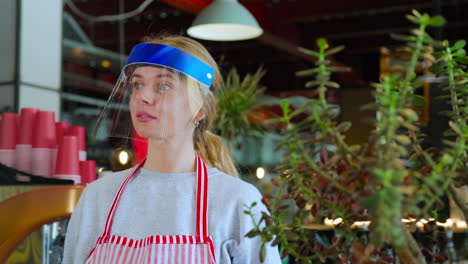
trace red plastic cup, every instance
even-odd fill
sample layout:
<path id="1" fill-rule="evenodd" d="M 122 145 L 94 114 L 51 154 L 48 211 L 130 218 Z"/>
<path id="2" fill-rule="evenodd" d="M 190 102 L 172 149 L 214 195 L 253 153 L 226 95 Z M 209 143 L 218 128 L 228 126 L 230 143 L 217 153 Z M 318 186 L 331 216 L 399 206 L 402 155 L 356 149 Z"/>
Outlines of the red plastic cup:
<path id="1" fill-rule="evenodd" d="M 96 166 L 96 162 L 93 160 L 87 160 L 85 161 L 80 161 L 80 167 L 81 183 L 83 184 L 87 184 L 93 182 L 97 177 Z"/>
<path id="2" fill-rule="evenodd" d="M 64 136 L 58 150 L 57 156 L 57 160 L 55 172 L 55 177 L 61 179 L 69 179 L 74 180 L 75 184 L 81 183 L 80 170 L 79 154 L 78 147 L 78 140 L 76 136 Z"/>
<path id="3" fill-rule="evenodd" d="M 34 132 L 33 143 L 33 148 L 50 148 L 48 149 L 56 148 L 57 141 L 56 140 L 55 117 L 55 112 L 51 111 L 39 111 L 37 118 L 36 128 Z"/>
<path id="4" fill-rule="evenodd" d="M 22 108 L 19 120 L 19 135 L 17 143 L 18 144 L 32 145 L 33 139 L 33 134 L 36 132 L 36 128 L 35 128 L 37 116 L 39 109 L 35 108 Z"/>
<path id="5" fill-rule="evenodd" d="M 68 130 L 68 135 L 72 136 L 76 136 L 78 140 L 79 155 L 80 161 L 85 161 L 86 159 L 86 132 L 85 127 L 79 126 L 70 126 Z"/>
<path id="6" fill-rule="evenodd" d="M 28 173 L 32 173 L 32 149 L 33 135 L 35 132 L 36 128 L 35 128 L 37 116 L 39 109 L 35 108 L 22 108 L 19 119 L 19 130 L 17 143 L 16 148 L 15 159 L 16 163 L 15 165 L 18 170 L 23 171 Z M 16 177 L 18 181 L 26 182 L 30 182 L 30 177 L 23 175 L 17 175 Z"/>
<path id="7" fill-rule="evenodd" d="M 55 123 L 56 133 L 57 141 L 57 145 L 60 145 L 63 137 L 64 136 L 68 134 L 69 124 L 68 122 L 63 122 L 63 121 L 61 122 L 57 122 Z"/>
<path id="8" fill-rule="evenodd" d="M 19 115 L 15 113 L 4 113 L 1 115 L 0 136 L 0 149 L 8 149 L 12 150 L 16 149 L 17 136 L 18 130 L 19 119 Z"/>
<path id="9" fill-rule="evenodd" d="M 56 112 L 50 111 L 40 111 L 37 113 L 37 117 L 33 139 L 32 152 L 32 173 L 38 175 L 46 177 L 52 177 L 54 174 L 56 155 L 57 151 L 56 146 L 55 114 Z"/>
<path id="10" fill-rule="evenodd" d="M 15 160 L 16 144 L 19 118 L 18 114 L 14 113 L 4 113 L 1 115 L 0 126 L 0 162 L 5 165 L 11 167 L 15 167 Z"/>

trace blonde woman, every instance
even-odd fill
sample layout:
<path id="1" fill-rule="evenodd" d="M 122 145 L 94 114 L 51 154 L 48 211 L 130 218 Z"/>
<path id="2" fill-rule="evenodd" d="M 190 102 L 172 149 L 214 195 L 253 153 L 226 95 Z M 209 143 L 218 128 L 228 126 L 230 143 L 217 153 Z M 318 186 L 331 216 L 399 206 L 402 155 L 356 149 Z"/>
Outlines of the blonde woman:
<path id="1" fill-rule="evenodd" d="M 194 40 L 179 35 L 145 39 L 144 43 L 134 47 L 110 97 L 101 119 L 111 118 L 113 124 L 109 135 L 116 137 L 132 138 L 132 130 L 148 141 L 148 153 L 146 159 L 136 167 L 107 176 L 90 184 L 83 193 L 68 226 L 63 263 L 237 263 L 241 264 L 259 263 L 260 237 L 248 238 L 244 235 L 253 228 L 252 219 L 243 212 L 248 205 L 257 202 L 254 212 L 257 219 L 265 209 L 261 202 L 261 195 L 255 187 L 237 178 L 237 172 L 232 160 L 219 137 L 207 131 L 216 114 L 216 101 L 212 91 L 220 86 L 222 79 L 215 61 L 204 47 Z M 265 263 L 281 263 L 277 247 L 267 246 Z"/>

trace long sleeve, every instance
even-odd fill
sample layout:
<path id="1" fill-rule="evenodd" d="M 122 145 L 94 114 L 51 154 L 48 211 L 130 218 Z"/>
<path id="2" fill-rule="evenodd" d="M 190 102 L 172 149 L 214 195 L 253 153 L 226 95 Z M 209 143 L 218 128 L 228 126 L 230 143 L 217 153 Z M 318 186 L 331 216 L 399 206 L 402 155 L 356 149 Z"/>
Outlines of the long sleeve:
<path id="1" fill-rule="evenodd" d="M 232 264 L 238 264 L 251 263 L 249 264 L 261 263 L 260 258 L 260 249 L 262 244 L 261 237 L 258 236 L 251 238 L 244 236 L 255 227 L 250 216 L 244 213 L 246 207 L 240 209 L 242 215 L 240 216 L 242 220 L 241 222 L 240 229 L 241 237 L 240 242 L 234 251 L 232 257 Z M 265 243 L 265 259 L 263 263 L 268 264 L 280 264 L 281 260 L 279 255 L 278 246 L 272 247 L 270 243 Z M 261 195 L 255 188 L 254 192 L 256 197 L 255 201 L 257 204 L 251 209 L 256 223 L 261 218 L 262 212 L 268 212 L 266 208 L 261 201 Z M 247 206 L 251 204 L 251 201 L 250 204 L 244 204 Z M 263 222 L 261 226 L 265 226 Z"/>
<path id="2" fill-rule="evenodd" d="M 79 202 L 75 208 L 67 227 L 67 233 L 65 239 L 64 252 L 62 264 L 75 263 L 84 263 L 86 255 L 83 258 L 78 255 L 75 249 L 78 243 L 80 231 L 80 225 L 82 221 L 83 205 L 86 199 L 86 188 L 81 196 Z"/>
<path id="3" fill-rule="evenodd" d="M 64 248 L 63 264 L 80 264 L 85 263 L 88 256 L 99 236 L 102 229 L 104 219 L 101 211 L 104 212 L 104 210 L 99 210 L 96 201 L 100 198 L 95 195 L 95 187 L 92 183 L 85 188 L 75 209 L 68 224 Z M 101 207 L 107 207 L 105 200 L 100 202 L 105 204 Z"/>
<path id="4" fill-rule="evenodd" d="M 129 172 L 129 169 L 95 181 L 87 186 L 84 190 L 75 208 L 68 225 L 64 248 L 63 264 L 84 264 L 90 252 L 94 247 L 98 237 L 102 234 L 107 214 L 114 196 L 123 180 Z"/>

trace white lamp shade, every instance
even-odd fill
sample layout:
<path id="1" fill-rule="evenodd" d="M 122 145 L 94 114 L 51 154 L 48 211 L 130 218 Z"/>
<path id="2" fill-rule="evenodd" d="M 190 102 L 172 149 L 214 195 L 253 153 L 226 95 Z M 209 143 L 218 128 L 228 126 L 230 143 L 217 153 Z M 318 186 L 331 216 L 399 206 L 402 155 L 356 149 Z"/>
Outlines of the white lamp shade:
<path id="1" fill-rule="evenodd" d="M 231 41 L 244 40 L 258 37 L 264 32 L 256 20 L 250 12 L 236 0 L 214 0 L 213 3 L 203 10 L 196 18 L 189 29 L 187 31 L 188 35 L 199 39 L 219 41 Z"/>

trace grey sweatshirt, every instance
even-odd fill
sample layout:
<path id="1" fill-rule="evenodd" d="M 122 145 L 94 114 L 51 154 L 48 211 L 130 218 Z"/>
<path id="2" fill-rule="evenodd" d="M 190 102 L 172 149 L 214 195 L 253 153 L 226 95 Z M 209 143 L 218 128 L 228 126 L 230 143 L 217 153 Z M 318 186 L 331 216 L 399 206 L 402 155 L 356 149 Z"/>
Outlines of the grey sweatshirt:
<path id="1" fill-rule="evenodd" d="M 124 191 L 116 212 L 112 227 L 112 235 L 124 236 L 134 239 L 140 239 L 153 235 L 195 235 L 196 205 L 195 185 L 196 179 L 196 173 L 158 173 L 141 168 L 129 183 Z M 253 228 L 252 219 L 242 211 L 253 202 L 257 202 L 254 211 L 255 218 L 259 218 L 266 209 L 261 202 L 261 195 L 254 186 L 239 179 L 228 175 L 214 168 L 210 168 L 208 172 L 209 176 L 209 197 L 208 212 L 209 234 L 213 239 L 217 263 L 225 264 L 232 263 L 239 264 L 260 263 L 259 256 L 261 241 L 259 237 L 248 238 L 244 235 Z M 66 237 L 63 263 L 84 263 L 90 251 L 94 248 L 96 240 L 102 234 L 105 221 L 111 203 L 120 185 L 132 170 L 127 170 L 111 174 L 88 185 L 84 191 L 77 205 L 69 223 Z M 281 263 L 277 247 L 266 245 L 266 259 L 264 263 L 273 264 Z"/>

